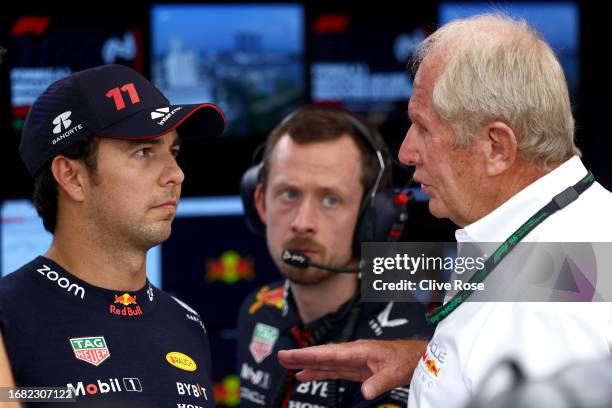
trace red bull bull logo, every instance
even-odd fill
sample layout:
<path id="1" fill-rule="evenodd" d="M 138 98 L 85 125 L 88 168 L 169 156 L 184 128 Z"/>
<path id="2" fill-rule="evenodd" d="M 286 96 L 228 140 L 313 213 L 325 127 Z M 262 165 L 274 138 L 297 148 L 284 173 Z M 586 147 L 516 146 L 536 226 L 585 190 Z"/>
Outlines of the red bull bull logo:
<path id="1" fill-rule="evenodd" d="M 143 315 L 143 311 L 137 302 L 136 296 L 133 296 L 128 293 L 125 293 L 121 295 L 114 295 L 114 299 L 113 303 L 109 307 L 109 313 L 113 315 L 122 316 L 128 316 L 130 317 Z M 117 303 L 118 304 L 124 307 L 120 307 L 116 306 Z"/>
<path id="2" fill-rule="evenodd" d="M 124 293 L 124 294 L 119 296 L 115 295 L 115 299 L 114 303 L 119 303 L 125 306 L 132 305 L 132 304 L 137 305 L 136 296 L 132 296 L 128 293 Z"/>
<path id="3" fill-rule="evenodd" d="M 220 383 L 216 383 L 213 387 L 213 391 L 214 399 L 217 404 L 232 407 L 239 406 L 240 402 L 240 381 L 237 375 L 232 374 L 225 377 Z"/>
<path id="4" fill-rule="evenodd" d="M 428 372 L 436 377 L 438 377 L 440 373 L 440 369 L 439 369 L 436 364 L 436 360 L 428 358 L 428 352 L 425 352 L 423 356 L 422 357 L 422 363 L 423 361 L 425 367 Z"/>
<path id="5" fill-rule="evenodd" d="M 285 296 L 285 292 L 284 287 L 280 287 L 276 289 L 270 290 L 268 286 L 264 286 L 256 295 L 256 299 L 254 303 L 249 307 L 249 314 L 253 314 L 258 311 L 261 307 L 266 306 L 270 306 L 275 307 L 280 310 L 282 310 L 284 306 Z"/>
<path id="6" fill-rule="evenodd" d="M 254 267 L 254 263 L 251 259 L 242 257 L 238 252 L 231 250 L 222 253 L 218 259 L 207 259 L 205 280 L 210 281 L 220 281 L 227 284 L 233 284 L 244 279 L 251 280 L 255 277 Z"/>

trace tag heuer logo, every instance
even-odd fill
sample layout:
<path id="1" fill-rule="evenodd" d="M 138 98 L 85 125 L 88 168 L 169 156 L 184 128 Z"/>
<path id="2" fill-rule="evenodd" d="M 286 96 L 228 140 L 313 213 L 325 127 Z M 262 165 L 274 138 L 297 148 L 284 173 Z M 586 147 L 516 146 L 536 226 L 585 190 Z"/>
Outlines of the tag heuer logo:
<path id="1" fill-rule="evenodd" d="M 107 345 L 103 336 L 97 337 L 90 337 L 74 338 L 70 339 L 70 343 L 77 359 L 87 362 L 95 366 L 97 366 L 107 359 L 110 355 Z"/>
<path id="2" fill-rule="evenodd" d="M 261 363 L 265 358 L 271 354 L 274 346 L 279 336 L 279 331 L 277 328 L 261 323 L 257 323 L 255 327 L 249 349 L 254 359 L 257 363 Z"/>
<path id="3" fill-rule="evenodd" d="M 151 112 L 151 119 L 153 119 L 154 120 L 164 116 L 169 113 L 169 107 L 165 107 L 167 108 L 161 108 L 154 110 L 156 111 Z"/>
<path id="4" fill-rule="evenodd" d="M 57 134 L 61 133 L 63 129 L 68 129 L 72 122 L 69 118 L 71 115 L 71 111 L 67 111 L 63 113 L 62 113 L 55 118 L 54 118 L 52 122 L 55 126 L 53 130 L 53 134 Z"/>

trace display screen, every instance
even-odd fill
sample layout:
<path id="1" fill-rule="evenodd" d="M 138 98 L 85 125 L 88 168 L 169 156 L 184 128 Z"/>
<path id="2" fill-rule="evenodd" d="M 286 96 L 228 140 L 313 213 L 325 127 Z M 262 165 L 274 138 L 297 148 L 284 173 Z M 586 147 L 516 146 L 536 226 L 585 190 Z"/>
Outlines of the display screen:
<path id="1" fill-rule="evenodd" d="M 154 5 L 151 10 L 151 69 L 152 79 L 173 104 L 212 102 L 220 106 L 229 120 L 224 136 L 242 136 L 267 134 L 285 115 L 304 103 L 305 97 L 303 6 L 295 4 L 186 4 L 182 5 Z"/>
<path id="2" fill-rule="evenodd" d="M 10 88 L 10 104 L 12 120 L 12 126 L 15 131 L 21 131 L 24 120 L 30 107 L 37 97 L 52 83 L 77 71 L 104 64 L 122 64 L 127 65 L 142 73 L 144 65 L 142 38 L 142 25 L 137 18 L 118 18 L 109 19 L 92 17 L 85 19 L 67 15 L 38 15 L 4 18 L 8 21 L 5 46 L 7 50 L 5 61 L 8 67 Z"/>

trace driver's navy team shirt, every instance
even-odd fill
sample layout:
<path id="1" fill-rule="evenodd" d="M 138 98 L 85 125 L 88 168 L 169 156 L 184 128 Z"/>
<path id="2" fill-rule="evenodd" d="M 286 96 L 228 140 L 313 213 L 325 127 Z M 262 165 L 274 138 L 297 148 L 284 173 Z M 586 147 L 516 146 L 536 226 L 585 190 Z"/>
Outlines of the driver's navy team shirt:
<path id="1" fill-rule="evenodd" d="M 67 404 L 71 407 L 172 407 L 181 408 L 214 407 L 209 342 L 204 325 L 198 314 L 188 306 L 151 285 L 148 281 L 142 289 L 132 292 L 108 290 L 93 286 L 77 278 L 48 258 L 38 257 L 17 271 L 0 280 L 0 328 L 18 387 L 66 387 L 74 392 L 77 403 Z M 34 407 L 53 406 L 57 405 L 36 403 Z"/>

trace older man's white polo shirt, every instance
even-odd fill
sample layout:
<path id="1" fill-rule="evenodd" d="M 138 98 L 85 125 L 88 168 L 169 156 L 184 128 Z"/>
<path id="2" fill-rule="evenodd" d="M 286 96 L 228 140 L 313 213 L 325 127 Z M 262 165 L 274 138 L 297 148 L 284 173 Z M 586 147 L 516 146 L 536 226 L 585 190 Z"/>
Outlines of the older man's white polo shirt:
<path id="1" fill-rule="evenodd" d="M 531 378 L 542 378 L 570 363 L 609 356 L 612 343 L 612 303 L 529 303 L 505 302 L 485 303 L 467 302 L 462 304 L 439 324 L 425 354 L 416 368 L 410 387 L 409 408 L 444 408 L 463 407 L 477 391 L 488 372 L 504 358 L 515 359 Z M 457 242 L 503 242 L 520 226 L 556 195 L 583 178 L 588 172 L 578 157 L 574 157 L 525 188 L 482 219 L 455 232 Z M 572 203 L 552 215 L 525 237 L 524 242 L 612 242 L 612 194 L 598 183 L 594 183 Z"/>

